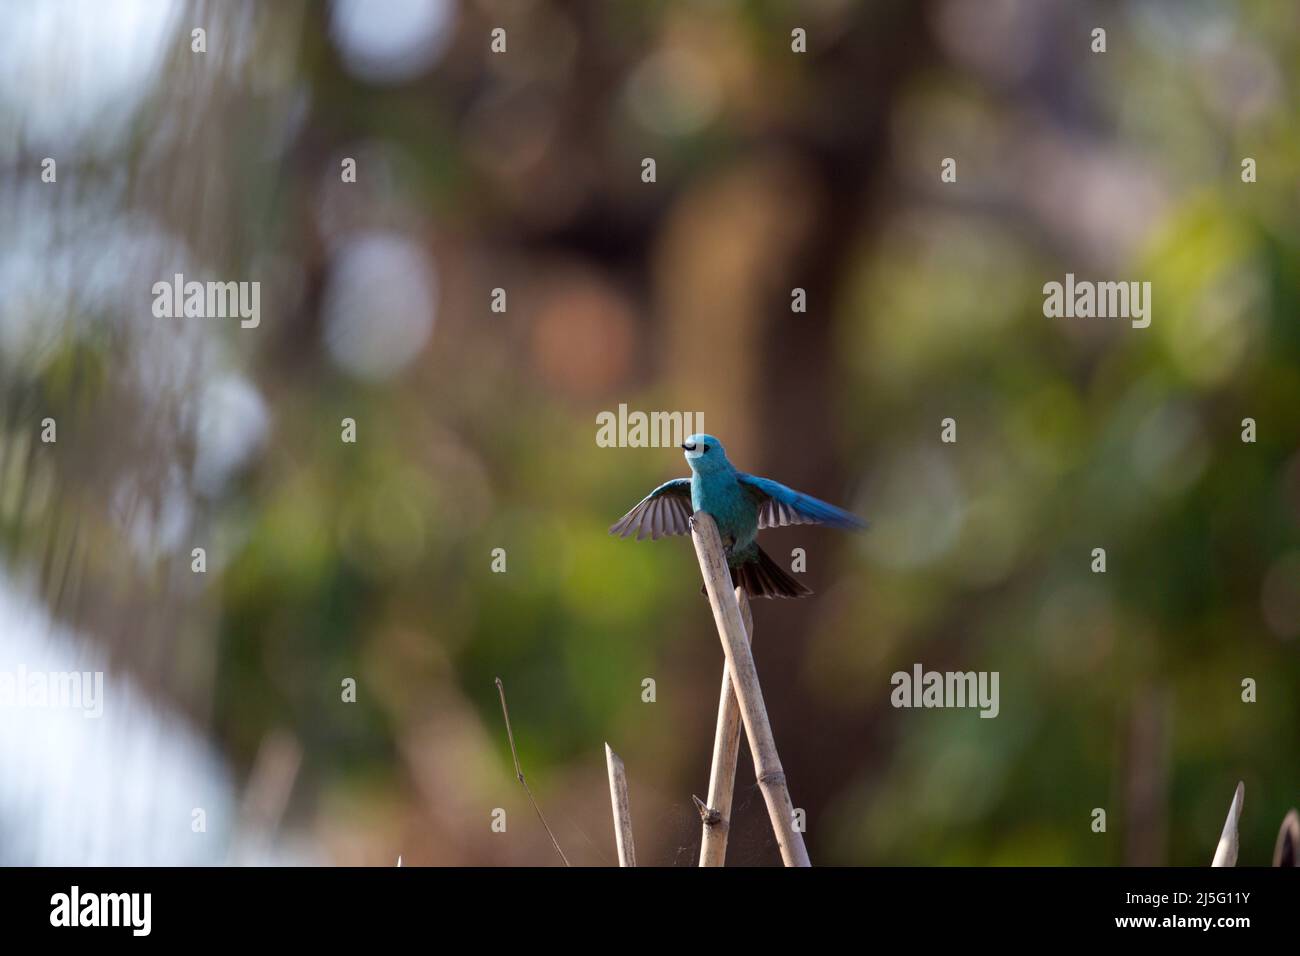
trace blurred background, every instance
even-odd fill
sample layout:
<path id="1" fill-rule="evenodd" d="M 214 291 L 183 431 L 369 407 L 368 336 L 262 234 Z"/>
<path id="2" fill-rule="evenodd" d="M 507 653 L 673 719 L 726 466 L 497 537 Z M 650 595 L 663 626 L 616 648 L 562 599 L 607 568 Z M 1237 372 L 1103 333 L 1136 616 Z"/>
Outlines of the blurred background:
<path id="1" fill-rule="evenodd" d="M 1268 864 L 1281 817 L 1300 797 L 1300 8 L 1288 3 L 1027 0 L 606 2 L 11 0 L 0 17 L 0 670 L 105 670 L 103 717 L 13 706 L 0 712 L 0 863 L 560 864 L 515 778 L 493 677 L 503 678 L 523 769 L 565 852 L 576 864 L 615 862 L 603 743 L 625 758 L 640 862 L 695 864 L 723 659 L 688 539 L 616 541 L 606 528 L 657 483 L 687 472 L 677 449 L 597 447 L 596 415 L 619 408 L 699 412 L 739 466 L 856 510 L 874 524 L 859 538 L 806 526 L 764 532 L 763 546 L 779 560 L 804 547 L 812 599 L 755 604 L 755 654 L 776 737 L 815 864 L 1208 864 L 1237 780 L 1246 782 L 1240 863 Z M 1153 323 L 1044 318 L 1042 285 L 1065 276 L 1153 283 Z M 1000 671 L 1000 715 L 890 707 L 891 673 L 931 669 Z M 153 316 L 151 286 L 178 272 L 189 280 L 260 281 L 262 322 Z M 729 863 L 780 862 L 746 748 L 742 749 Z M 1107 549 L 1107 573 L 1090 573 L 1092 548 Z M 959 441 L 940 443 L 940 420 L 952 416 Z M 1257 160 L 1258 183 L 1241 182 L 1242 158 Z M 957 182 L 939 181 L 944 158 L 957 159 Z"/>

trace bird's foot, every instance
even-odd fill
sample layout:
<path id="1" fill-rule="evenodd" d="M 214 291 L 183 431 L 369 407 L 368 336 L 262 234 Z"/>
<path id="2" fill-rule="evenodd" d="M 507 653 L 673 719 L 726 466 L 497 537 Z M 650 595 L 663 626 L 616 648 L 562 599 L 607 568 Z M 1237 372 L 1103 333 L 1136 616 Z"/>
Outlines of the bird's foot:
<path id="1" fill-rule="evenodd" d="M 735 549 L 736 540 L 734 535 L 729 535 L 723 542 L 725 555 L 729 562 L 733 555 L 734 547 Z"/>

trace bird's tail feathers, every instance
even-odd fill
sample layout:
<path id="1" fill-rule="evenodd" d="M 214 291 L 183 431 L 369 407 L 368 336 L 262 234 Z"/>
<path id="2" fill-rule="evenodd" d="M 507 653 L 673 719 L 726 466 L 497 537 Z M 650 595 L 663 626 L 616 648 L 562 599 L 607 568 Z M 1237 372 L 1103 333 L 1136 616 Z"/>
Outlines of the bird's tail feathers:
<path id="1" fill-rule="evenodd" d="M 813 594 L 811 590 L 792 577 L 765 552 L 761 548 L 757 548 L 757 558 L 732 569 L 733 578 L 737 586 L 743 586 L 750 598 L 797 598 Z"/>

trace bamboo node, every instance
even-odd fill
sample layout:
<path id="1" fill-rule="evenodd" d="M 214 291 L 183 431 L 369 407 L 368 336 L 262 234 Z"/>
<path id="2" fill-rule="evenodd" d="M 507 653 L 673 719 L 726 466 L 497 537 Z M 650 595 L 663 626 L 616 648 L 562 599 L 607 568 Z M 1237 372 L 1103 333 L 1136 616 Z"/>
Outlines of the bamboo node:
<path id="1" fill-rule="evenodd" d="M 759 784 L 768 784 L 784 786 L 786 782 L 786 776 L 783 770 L 774 770 L 765 772 L 759 775 L 756 780 Z"/>

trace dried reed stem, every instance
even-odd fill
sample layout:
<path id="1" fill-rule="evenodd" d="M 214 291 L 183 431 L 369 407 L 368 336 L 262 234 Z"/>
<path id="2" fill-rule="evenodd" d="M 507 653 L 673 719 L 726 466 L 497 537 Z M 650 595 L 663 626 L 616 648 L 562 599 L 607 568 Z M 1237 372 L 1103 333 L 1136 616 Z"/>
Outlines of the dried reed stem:
<path id="1" fill-rule="evenodd" d="M 729 669 L 724 661 L 720 698 L 706 810 L 702 813 L 703 827 L 699 866 L 704 867 L 724 866 L 730 823 L 742 721 L 738 702 L 732 686 Z M 752 613 L 747 595 L 743 588 L 736 588 L 735 592 L 746 634 L 751 643 L 753 635 Z"/>
<path id="2" fill-rule="evenodd" d="M 633 867 L 637 865 L 630 814 L 630 807 L 625 769 L 623 761 L 606 742 L 605 747 L 615 834 L 619 863 L 621 867 Z"/>
<path id="3" fill-rule="evenodd" d="M 1239 822 L 1244 799 L 1244 782 L 1238 782 L 1211 866 L 1216 867 L 1232 867 L 1236 865 L 1239 848 Z"/>
<path id="4" fill-rule="evenodd" d="M 1286 815 L 1281 826 L 1275 846 L 1273 861 L 1273 867 L 1293 867 L 1300 866 L 1300 816 L 1295 809 L 1291 809 Z"/>
<path id="5" fill-rule="evenodd" d="M 692 536 L 707 592 L 732 679 L 756 771 L 757 781 L 764 797 L 783 860 L 787 866 L 811 866 L 802 835 L 794 826 L 794 810 L 776 748 L 739 606 L 716 525 L 709 515 L 700 511 L 692 517 Z"/>

